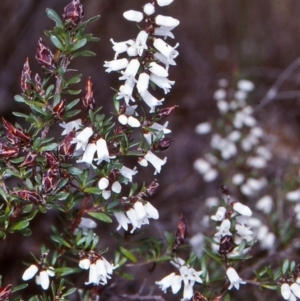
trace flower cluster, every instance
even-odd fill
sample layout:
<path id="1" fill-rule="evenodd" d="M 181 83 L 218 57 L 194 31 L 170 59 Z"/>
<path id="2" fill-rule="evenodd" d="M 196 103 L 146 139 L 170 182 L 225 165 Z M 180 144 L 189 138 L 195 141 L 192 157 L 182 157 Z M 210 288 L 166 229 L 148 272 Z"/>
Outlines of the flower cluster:
<path id="1" fill-rule="evenodd" d="M 196 281 L 198 283 L 204 283 L 200 277 L 203 272 L 198 270 L 198 272 L 194 269 L 185 265 L 184 266 L 184 261 L 178 258 L 175 258 L 174 262 L 178 262 L 174 265 L 178 268 L 179 272 L 178 274 L 173 272 L 165 277 L 161 280 L 156 282 L 156 283 L 165 294 L 168 288 L 171 288 L 173 294 L 176 294 L 180 290 L 182 286 L 183 281 L 183 300 L 190 300 L 193 296 L 194 292 L 193 291 L 193 287 Z M 180 264 L 177 263 L 180 262 Z"/>

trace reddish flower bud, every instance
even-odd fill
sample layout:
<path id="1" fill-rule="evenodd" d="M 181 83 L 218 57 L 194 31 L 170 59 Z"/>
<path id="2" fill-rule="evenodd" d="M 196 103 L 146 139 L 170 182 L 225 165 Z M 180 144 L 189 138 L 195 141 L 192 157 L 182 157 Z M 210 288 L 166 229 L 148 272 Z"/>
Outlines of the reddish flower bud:
<path id="1" fill-rule="evenodd" d="M 30 140 L 30 136 L 29 136 L 21 130 L 18 129 L 11 124 L 2 117 L 3 126 L 6 133 L 6 136 L 8 140 L 9 140 L 11 144 L 18 144 L 22 143 L 26 145 L 29 144 Z"/>
<path id="2" fill-rule="evenodd" d="M 71 143 L 72 141 L 75 137 L 75 129 L 74 129 L 69 133 L 67 134 L 63 140 L 59 143 L 58 148 L 58 153 L 66 159 L 67 159 L 71 158 L 75 150 L 76 144 L 77 143 Z"/>
<path id="3" fill-rule="evenodd" d="M 51 167 L 57 164 L 58 164 L 59 160 L 58 159 L 54 154 L 53 152 L 49 152 L 49 151 L 44 153 L 44 156 L 46 160 L 46 167 Z"/>
<path id="4" fill-rule="evenodd" d="M 45 194 L 50 194 L 57 189 L 60 178 L 60 175 L 59 164 L 57 163 L 49 169 L 44 175 L 43 173 L 42 182 L 42 189 Z"/>
<path id="5" fill-rule="evenodd" d="M 174 140 L 170 138 L 162 138 L 162 139 L 153 145 L 153 147 L 152 147 L 154 151 L 163 151 L 168 149 L 171 145 L 172 143 L 173 145 Z"/>
<path id="6" fill-rule="evenodd" d="M 45 202 L 41 196 L 41 195 L 34 191 L 24 190 L 20 190 L 15 192 L 19 197 L 36 205 L 42 204 L 45 203 Z"/>
<path id="7" fill-rule="evenodd" d="M 164 108 L 159 110 L 156 115 L 156 120 L 160 120 L 168 116 L 177 108 L 178 108 L 178 105 L 175 105 L 175 106 Z"/>
<path id="8" fill-rule="evenodd" d="M 45 92 L 42 88 L 42 84 L 41 79 L 38 73 L 37 75 L 36 73 L 35 78 L 35 85 L 36 83 L 35 90 L 42 96 L 46 95 L 45 94 Z"/>
<path id="9" fill-rule="evenodd" d="M 53 71 L 56 67 L 55 61 L 54 60 L 54 56 L 51 51 L 48 47 L 42 40 L 42 38 L 41 37 L 38 41 L 38 45 L 35 58 L 40 66 L 46 69 L 46 71 L 53 72 Z"/>
<path id="10" fill-rule="evenodd" d="M 8 285 L 4 287 L 0 287 L 0 300 L 8 300 L 9 297 L 11 293 L 12 288 L 12 284 L 8 284 Z"/>
<path id="11" fill-rule="evenodd" d="M 112 183 L 116 181 L 120 178 L 120 173 L 119 169 L 115 168 L 111 170 L 108 176 L 109 181 Z"/>
<path id="12" fill-rule="evenodd" d="M 207 298 L 197 291 L 196 291 L 193 296 L 189 301 L 207 301 Z"/>
<path id="13" fill-rule="evenodd" d="M 29 60 L 28 57 L 27 57 L 24 65 L 22 70 L 21 79 L 21 88 L 24 93 L 28 90 L 32 90 L 32 86 L 28 81 L 32 80 L 31 79 L 31 72 L 29 64 Z"/>
<path id="14" fill-rule="evenodd" d="M 37 154 L 35 153 L 29 152 L 25 157 L 24 162 L 19 166 L 22 167 L 30 167 L 35 165 L 37 161 L 36 158 L 37 160 Z"/>
<path id="15" fill-rule="evenodd" d="M 84 15 L 83 9 L 83 5 L 80 2 L 80 0 L 72 0 L 72 2 L 67 5 L 64 9 L 64 13 L 63 16 L 64 21 L 67 26 L 65 27 L 69 30 L 70 30 L 82 23 Z"/>
<path id="16" fill-rule="evenodd" d="M 185 242 L 187 235 L 187 225 L 185 220 L 182 214 L 181 213 L 179 220 L 177 228 L 177 232 L 176 232 L 174 245 L 172 249 L 172 251 L 176 251 L 180 245 L 181 246 Z"/>
<path id="17" fill-rule="evenodd" d="M 93 110 L 95 106 L 95 100 L 93 96 L 93 84 L 91 78 L 92 77 L 89 77 L 86 84 L 86 94 L 82 99 L 83 106 L 84 108 Z"/>
<path id="18" fill-rule="evenodd" d="M 55 115 L 58 119 L 62 119 L 64 115 L 65 111 L 65 105 L 66 101 L 65 100 L 61 100 L 53 109 L 54 116 Z"/>
<path id="19" fill-rule="evenodd" d="M 156 179 L 151 183 L 151 184 L 147 186 L 146 190 L 146 194 L 147 196 L 151 196 L 155 194 L 159 186 L 159 184 Z"/>
<path id="20" fill-rule="evenodd" d="M 219 251 L 218 251 L 221 255 L 225 256 L 233 250 L 234 246 L 233 237 L 230 235 L 226 235 L 222 237 L 221 238 L 220 240 Z"/>
<path id="21" fill-rule="evenodd" d="M 0 152 L 0 157 L 5 158 L 5 159 L 17 157 L 19 155 L 20 149 L 17 147 L 9 147 L 5 145 L 1 145 Z"/>

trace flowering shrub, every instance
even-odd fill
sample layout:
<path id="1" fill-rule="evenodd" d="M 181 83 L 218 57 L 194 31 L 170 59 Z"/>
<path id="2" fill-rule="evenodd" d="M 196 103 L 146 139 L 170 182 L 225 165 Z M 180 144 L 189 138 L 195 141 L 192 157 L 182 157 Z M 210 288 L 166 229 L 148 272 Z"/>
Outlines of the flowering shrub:
<path id="1" fill-rule="evenodd" d="M 96 55 L 84 47 L 90 42 L 97 42 L 98 38 L 86 32 L 87 25 L 98 20 L 98 16 L 85 20 L 83 6 L 79 0 L 72 0 L 64 9 L 62 19 L 53 9 L 47 9 L 47 16 L 55 22 L 54 29 L 45 32 L 51 46 L 39 37 L 35 58 L 42 71 L 32 77 L 29 59 L 25 60 L 21 76 L 21 95 L 15 96 L 15 100 L 28 106 L 30 113 L 13 112 L 21 122 L 14 124 L 2 118 L 0 149 L 0 188 L 1 200 L 0 237 L 2 243 L 14 233 L 33 238 L 31 221 L 41 213 L 54 212 L 59 215 L 60 223 L 51 224 L 51 235 L 40 242 L 40 251 L 34 250 L 30 261 L 24 263 L 21 284 L 6 283 L 6 275 L 2 275 L 4 285 L 0 286 L 0 300 L 50 300 L 165 300 L 165 295 L 186 301 L 213 300 L 231 300 L 235 295 L 230 291 L 247 289 L 250 285 L 257 286 L 265 295 L 267 290 L 276 290 L 286 301 L 300 298 L 300 266 L 285 257 L 291 247 L 289 241 L 298 238 L 294 227 L 299 227 L 300 215 L 299 204 L 293 205 L 300 197 L 297 181 L 268 184 L 266 173 L 268 165 L 274 158 L 264 139 L 264 130 L 259 127 L 252 108 L 245 100 L 254 87 L 250 81 L 240 80 L 234 93 L 223 79 L 214 95 L 221 116 L 217 121 L 198 124 L 196 130 L 200 135 L 212 133 L 211 149 L 194 163 L 194 167 L 202 175 L 205 182 L 210 183 L 223 176 L 222 197 L 207 199 L 210 212 L 199 225 L 200 231 L 187 240 L 188 223 L 181 214 L 175 234 L 164 231 L 165 241 L 146 231 L 160 216 L 151 199 L 159 187 L 157 179 L 147 184 L 139 176 L 139 170 L 147 167 L 153 175 L 160 173 L 167 160 L 163 153 L 174 143 L 167 135 L 171 133 L 167 118 L 178 106 L 165 106 L 165 99 L 175 82 L 169 79 L 169 68 L 176 64 L 179 43 L 167 42 L 168 38 L 175 39 L 172 31 L 180 22 L 173 17 L 156 14 L 157 9 L 172 4 L 173 0 L 155 0 L 144 4 L 142 11 L 128 10 L 122 15 L 125 19 L 138 24 L 139 33 L 131 39 L 119 42 L 110 39 L 115 54 L 112 60 L 104 62 L 105 72 L 118 72 L 121 83 L 115 90 L 113 101 L 115 112 L 106 117 L 98 106 L 91 76 L 86 78 L 84 94 L 73 85 L 81 85 L 81 74 L 71 68 L 74 59 Z M 143 288 L 134 293 L 120 284 L 120 279 L 140 281 L 134 271 L 128 274 L 128 267 L 151 266 L 151 271 L 160 270 L 162 278 L 158 274 L 148 290 Z M 280 196 L 271 193 L 280 186 L 286 199 L 291 202 L 284 210 L 279 201 Z M 108 228 L 115 239 L 114 247 L 108 246 L 105 237 Z M 292 210 L 295 216 L 292 220 L 283 220 L 281 211 Z M 166 273 L 164 269 L 170 262 L 172 273 Z M 117 229 L 105 224 L 118 223 Z M 274 260 L 268 259 L 275 254 L 280 255 Z M 259 198 L 255 206 L 250 202 Z M 34 278 L 38 288 L 30 281 Z"/>

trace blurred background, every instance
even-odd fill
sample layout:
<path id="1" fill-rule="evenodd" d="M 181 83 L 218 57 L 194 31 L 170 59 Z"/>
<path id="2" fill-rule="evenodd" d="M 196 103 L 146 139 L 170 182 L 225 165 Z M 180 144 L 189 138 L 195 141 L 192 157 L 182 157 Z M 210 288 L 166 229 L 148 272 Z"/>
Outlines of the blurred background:
<path id="1" fill-rule="evenodd" d="M 201 219 L 202 205 L 206 197 L 207 190 L 202 178 L 193 168 L 193 162 L 198 158 L 208 142 L 194 133 L 195 126 L 216 115 L 217 111 L 212 95 L 217 88 L 218 80 L 224 78 L 232 82 L 242 78 L 251 80 L 256 87 L 250 98 L 262 127 L 272 137 L 273 149 L 280 157 L 297 156 L 298 151 L 300 130 L 299 96 L 300 78 L 300 63 L 298 59 L 300 55 L 300 0 L 213 0 L 175 0 L 173 4 L 160 9 L 161 14 L 171 16 L 180 20 L 180 25 L 174 30 L 175 40 L 168 40 L 169 44 L 174 45 L 178 42 L 180 55 L 176 60 L 177 66 L 170 67 L 170 79 L 176 81 L 171 93 L 166 95 L 165 106 L 180 105 L 169 119 L 172 132 L 170 136 L 176 141 L 166 153 L 168 161 L 159 176 L 148 175 L 150 182 L 156 177 L 161 185 L 157 194 L 151 201 L 159 210 L 161 217 L 158 222 L 150 223 L 159 232 L 163 229 L 173 232 L 176 230 L 179 214 L 183 213 L 188 222 L 191 235 L 197 232 L 197 222 Z M 6 116 L 9 120 L 13 120 L 12 111 L 21 111 L 25 109 L 14 101 L 14 94 L 20 94 L 20 77 L 25 58 L 29 57 L 32 73 L 41 72 L 34 58 L 38 39 L 43 36 L 43 30 L 53 28 L 53 22 L 46 17 L 45 11 L 49 6 L 61 15 L 69 0 L 0 0 L 0 115 Z M 95 99 L 107 114 L 113 110 L 111 99 L 114 93 L 111 87 L 117 88 L 120 84 L 116 73 L 106 74 L 103 65 L 104 60 L 112 60 L 114 55 L 110 39 L 121 41 L 136 37 L 138 30 L 135 24 L 127 21 L 122 16 L 123 12 L 130 9 L 140 10 L 146 1 L 126 0 L 83 0 L 86 19 L 100 13 L 101 18 L 88 26 L 87 31 L 102 39 L 99 43 L 88 44 L 87 48 L 97 53 L 95 58 L 79 58 L 71 68 L 79 69 L 83 76 L 83 80 L 79 88 L 83 88 L 88 75 L 93 77 Z M 25 245 L 21 237 L 16 236 L 1 247 L 0 260 L 1 271 L 11 269 L 7 277 L 15 279 L 15 271 L 20 270 L 21 261 L 31 259 L 28 250 L 39 253 L 39 245 Z M 35 235 L 42 237 L 49 230 L 49 226 L 56 218 L 51 215 L 41 229 L 39 220 L 35 221 L 38 228 Z M 266 100 L 267 93 L 280 77 L 282 82 L 277 82 L 278 92 L 274 98 Z M 16 246 L 17 253 L 11 252 L 12 245 Z M 45 36 L 44 41 L 50 46 L 50 42 Z M 19 282 L 19 278 L 12 281 Z"/>

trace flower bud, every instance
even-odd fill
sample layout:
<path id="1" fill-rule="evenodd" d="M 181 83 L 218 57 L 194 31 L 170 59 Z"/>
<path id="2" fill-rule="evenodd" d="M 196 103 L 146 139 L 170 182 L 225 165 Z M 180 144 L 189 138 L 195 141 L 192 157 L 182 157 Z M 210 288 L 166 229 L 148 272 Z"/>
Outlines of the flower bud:
<path id="1" fill-rule="evenodd" d="M 20 166 L 21 167 L 30 167 L 35 165 L 37 161 L 36 158 L 37 160 L 37 154 L 30 151 L 30 152 L 27 153 L 23 162 Z"/>
<path id="2" fill-rule="evenodd" d="M 2 146 L 1 144 L 0 153 L 0 157 L 5 158 L 5 159 L 17 157 L 19 155 L 20 149 L 18 147 L 12 146 L 14 147 L 9 147 L 3 144 Z"/>
<path id="3" fill-rule="evenodd" d="M 51 51 L 48 47 L 42 40 L 42 38 L 41 37 L 38 41 L 38 45 L 35 57 L 39 65 L 47 71 L 51 73 L 56 67 L 55 61 L 54 60 L 54 56 Z"/>
<path id="4" fill-rule="evenodd" d="M 22 143 L 26 145 L 31 141 L 30 136 L 25 133 L 21 130 L 18 129 L 11 124 L 2 117 L 3 127 L 6 133 L 6 137 L 10 142 L 10 143 L 14 145 L 16 144 L 20 144 Z"/>
<path id="5" fill-rule="evenodd" d="M 146 190 L 146 194 L 147 196 L 151 196 L 155 194 L 159 186 L 159 184 L 156 179 L 151 183 L 151 184 L 147 186 Z"/>
<path id="6" fill-rule="evenodd" d="M 173 246 L 172 251 L 176 251 L 185 241 L 187 236 L 187 225 L 185 220 L 182 214 L 181 213 L 179 220 L 177 228 L 177 231 L 175 237 L 175 241 Z"/>
<path id="7" fill-rule="evenodd" d="M 37 205 L 43 204 L 45 202 L 41 196 L 41 195 L 34 191 L 24 190 L 20 190 L 15 192 L 17 196 L 24 200 L 25 200 L 34 204 Z"/>
<path id="8" fill-rule="evenodd" d="M 154 14 L 155 10 L 155 8 L 153 4 L 149 3 L 148 3 L 144 5 L 143 10 L 145 14 L 149 16 L 153 14 Z"/>
<path id="9" fill-rule="evenodd" d="M 172 17 L 167 16 L 157 15 L 155 18 L 155 23 L 158 25 L 162 26 L 171 27 L 173 28 L 179 25 L 180 21 Z"/>
<path id="10" fill-rule="evenodd" d="M 110 182 L 114 182 L 118 180 L 119 179 L 121 174 L 119 169 L 115 168 L 111 170 L 108 176 L 108 178 Z"/>
<path id="11" fill-rule="evenodd" d="M 32 88 L 32 86 L 29 82 L 28 84 L 28 80 L 31 80 L 31 72 L 29 64 L 29 60 L 28 57 L 27 57 L 24 65 L 22 70 L 21 79 L 21 88 L 24 93 L 28 90 L 31 90 Z"/>
<path id="12" fill-rule="evenodd" d="M 91 79 L 91 77 L 89 77 L 86 84 L 86 93 L 84 97 L 82 99 L 82 103 L 84 108 L 93 110 L 95 106 L 95 100 L 93 96 L 93 83 Z"/>
<path id="13" fill-rule="evenodd" d="M 72 131 L 67 134 L 63 140 L 59 143 L 58 148 L 58 154 L 62 156 L 66 159 L 68 159 L 72 157 L 75 150 L 76 144 L 72 143 L 72 141 L 75 137 L 75 129 L 72 130 Z"/>
<path id="14" fill-rule="evenodd" d="M 163 151 L 168 149 L 171 145 L 172 143 L 173 145 L 174 140 L 170 138 L 163 138 L 155 144 L 153 146 L 153 150 L 158 151 Z"/>
<path id="15" fill-rule="evenodd" d="M 80 0 L 72 0 L 72 2 L 67 5 L 64 9 L 63 19 L 67 29 L 70 30 L 82 23 L 84 15 L 83 6 L 80 2 Z"/>
<path id="16" fill-rule="evenodd" d="M 124 18 L 128 20 L 129 21 L 137 22 L 141 22 L 143 19 L 143 13 L 142 13 L 138 11 L 132 10 L 130 10 L 123 13 Z"/>
<path id="17" fill-rule="evenodd" d="M 59 162 L 57 157 L 55 156 L 53 152 L 52 152 L 49 151 L 44 153 L 44 158 L 45 156 L 46 162 L 45 167 L 50 167 L 58 163 Z"/>
<path id="18" fill-rule="evenodd" d="M 220 241 L 219 250 L 218 252 L 222 255 L 224 256 L 231 252 L 233 250 L 234 246 L 233 238 L 232 235 L 226 235 L 222 237 L 221 237 Z"/>
<path id="19" fill-rule="evenodd" d="M 42 88 L 42 84 L 41 79 L 39 75 L 40 74 L 36 74 L 34 80 L 35 78 L 35 90 L 42 96 L 46 95 L 45 94 L 45 92 Z"/>
<path id="20" fill-rule="evenodd" d="M 65 100 L 61 100 L 53 109 L 53 112 L 54 116 L 58 118 L 58 119 L 62 119 L 64 115 L 65 111 L 65 105 L 66 101 Z"/>
<path id="21" fill-rule="evenodd" d="M 156 120 L 160 120 L 163 119 L 171 114 L 175 109 L 179 107 L 180 106 L 176 105 L 174 106 L 161 109 L 159 109 L 156 115 Z"/>
<path id="22" fill-rule="evenodd" d="M 59 164 L 57 163 L 55 164 L 43 174 L 42 181 L 42 189 L 43 193 L 48 194 L 50 194 L 57 189 L 60 178 L 60 175 Z"/>

